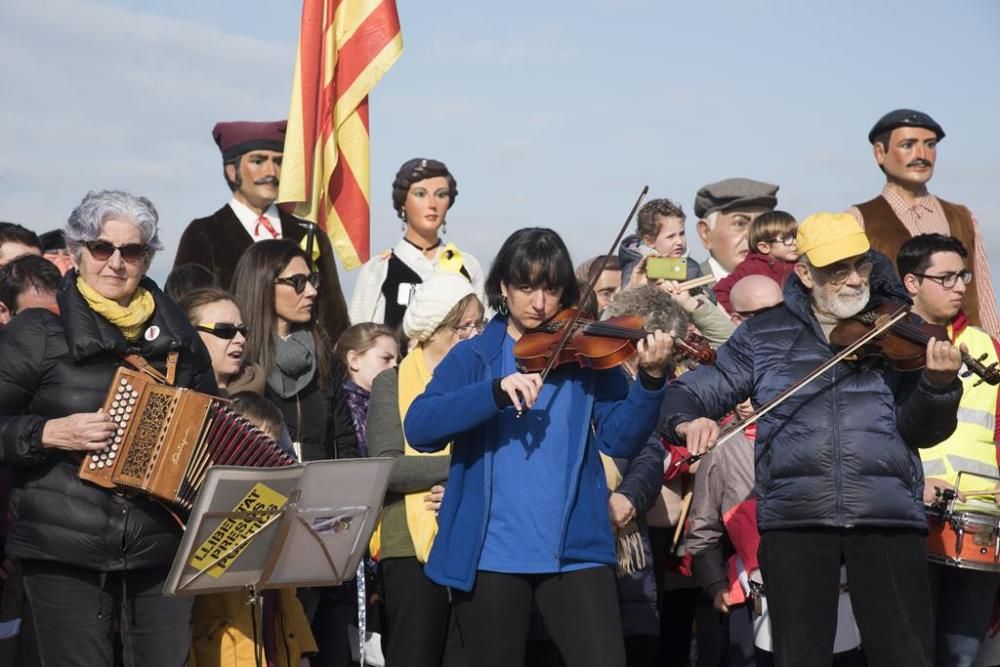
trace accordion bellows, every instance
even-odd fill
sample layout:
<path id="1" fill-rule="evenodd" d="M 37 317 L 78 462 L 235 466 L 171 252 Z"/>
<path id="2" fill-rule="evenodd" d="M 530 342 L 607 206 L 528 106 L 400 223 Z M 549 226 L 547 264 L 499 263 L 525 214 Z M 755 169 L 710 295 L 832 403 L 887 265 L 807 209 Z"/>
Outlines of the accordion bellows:
<path id="1" fill-rule="evenodd" d="M 162 384 L 143 373 L 120 367 L 116 372 L 103 407 L 116 424 L 116 432 L 104 449 L 87 453 L 79 470 L 79 478 L 103 487 L 143 492 L 187 510 L 191 508 L 210 465 L 223 465 L 268 468 L 289 466 L 298 463 L 276 441 L 233 410 L 225 400 L 195 391 Z"/>

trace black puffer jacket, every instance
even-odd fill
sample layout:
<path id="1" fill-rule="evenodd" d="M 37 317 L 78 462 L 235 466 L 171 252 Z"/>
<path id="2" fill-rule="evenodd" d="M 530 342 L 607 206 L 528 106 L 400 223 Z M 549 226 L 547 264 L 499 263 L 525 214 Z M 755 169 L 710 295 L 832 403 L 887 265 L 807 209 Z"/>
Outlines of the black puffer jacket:
<path id="1" fill-rule="evenodd" d="M 840 363 L 759 420 L 755 449 L 759 530 L 817 527 L 883 526 L 927 530 L 923 500 L 923 472 L 917 448 L 932 446 L 953 433 L 962 387 L 957 379 L 944 388 L 931 385 L 923 372 L 897 373 L 881 365 Z M 834 355 L 811 309 L 811 295 L 794 274 L 784 286 L 785 304 L 744 322 L 718 351 L 716 363 L 685 374 L 666 389 L 664 433 L 676 436 L 675 426 L 701 416 L 719 418 L 742 400 L 751 398 L 756 409 Z M 898 286 L 883 258 L 878 258 L 871 280 L 872 302 L 899 298 Z"/>
<path id="2" fill-rule="evenodd" d="M 136 351 L 163 372 L 169 351 L 179 351 L 175 385 L 215 394 L 217 390 L 208 353 L 181 310 L 147 278 L 141 284 L 152 292 L 157 306 L 148 325 L 160 328 L 156 337 L 149 332 L 132 351 L 118 329 L 88 306 L 75 286 L 75 272 L 69 272 L 57 295 L 61 316 L 39 309 L 25 311 L 10 322 L 0 343 L 0 463 L 12 466 L 15 472 L 11 526 L 7 543 L 7 554 L 21 558 L 59 561 L 101 572 L 169 565 L 177 551 L 181 529 L 165 509 L 141 496 L 129 498 L 82 481 L 77 476 L 79 458 L 65 451 L 42 447 L 41 437 L 46 420 L 96 410 L 102 405 L 115 368 L 124 364 L 117 353 Z"/>

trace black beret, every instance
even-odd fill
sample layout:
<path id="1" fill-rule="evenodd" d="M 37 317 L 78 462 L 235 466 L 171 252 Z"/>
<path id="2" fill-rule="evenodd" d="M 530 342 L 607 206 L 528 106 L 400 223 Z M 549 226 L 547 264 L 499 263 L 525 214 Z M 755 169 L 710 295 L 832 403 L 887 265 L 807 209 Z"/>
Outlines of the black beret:
<path id="1" fill-rule="evenodd" d="M 945 137 L 944 129 L 926 113 L 910 109 L 897 109 L 886 114 L 879 119 L 868 134 L 869 142 L 873 144 L 878 136 L 891 131 L 899 127 L 916 127 L 923 128 L 933 131 L 939 141 Z"/>

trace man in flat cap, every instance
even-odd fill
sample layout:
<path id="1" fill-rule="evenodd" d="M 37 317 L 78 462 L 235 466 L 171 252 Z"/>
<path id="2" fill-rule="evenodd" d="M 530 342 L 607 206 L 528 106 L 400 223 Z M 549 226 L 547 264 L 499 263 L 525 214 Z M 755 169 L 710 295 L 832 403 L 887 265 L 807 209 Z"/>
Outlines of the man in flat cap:
<path id="1" fill-rule="evenodd" d="M 731 178 L 706 185 L 697 192 L 693 210 L 698 218 L 697 233 L 710 256 L 701 266 L 703 275 L 714 275 L 716 282 L 727 276 L 748 254 L 747 234 L 751 222 L 762 213 L 773 210 L 777 204 L 776 193 L 780 186 L 744 178 Z"/>
<path id="2" fill-rule="evenodd" d="M 849 210 L 864 227 L 873 248 L 888 256 L 894 264 L 899 247 L 912 236 L 929 233 L 940 233 L 958 238 L 971 252 L 968 267 L 973 273 L 974 278 L 966 293 L 964 309 L 971 323 L 982 327 L 994 337 L 1000 337 L 1000 318 L 992 285 L 987 256 L 978 222 L 967 207 L 940 199 L 928 192 L 927 183 L 933 175 L 937 143 L 946 136 L 943 128 L 926 113 L 910 109 L 898 109 L 888 113 L 876 122 L 868 135 L 876 162 L 885 175 L 886 181 L 880 195 Z"/>
<path id="3" fill-rule="evenodd" d="M 286 125 L 286 121 L 260 122 L 218 122 L 213 129 L 213 137 L 222 154 L 225 179 L 232 193 L 230 201 L 210 216 L 192 221 L 182 235 L 173 267 L 191 263 L 202 265 L 214 274 L 218 285 L 228 289 L 236 266 L 244 251 L 257 241 L 284 237 L 301 244 L 311 227 L 314 231 L 314 248 L 318 249 L 317 269 L 322 274 L 320 321 L 334 342 L 348 325 L 347 310 L 331 245 L 326 235 L 314 226 L 287 213 L 276 206 Z"/>

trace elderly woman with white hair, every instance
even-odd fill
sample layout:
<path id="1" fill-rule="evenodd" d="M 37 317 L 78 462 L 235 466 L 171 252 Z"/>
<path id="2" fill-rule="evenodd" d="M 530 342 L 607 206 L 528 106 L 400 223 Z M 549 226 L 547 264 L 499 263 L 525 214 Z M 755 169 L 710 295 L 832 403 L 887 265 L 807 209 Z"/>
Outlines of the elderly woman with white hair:
<path id="1" fill-rule="evenodd" d="M 43 665 L 114 665 L 116 642 L 126 665 L 185 665 L 190 641 L 190 598 L 162 596 L 163 583 L 178 546 L 182 527 L 164 507 L 144 496 L 118 493 L 81 481 L 77 473 L 82 454 L 105 447 L 116 428 L 101 408 L 114 373 L 128 355 L 139 355 L 160 372 L 174 377 L 175 385 L 209 393 L 217 391 L 208 353 L 182 311 L 145 276 L 159 243 L 156 210 L 149 200 L 120 191 L 90 192 L 70 216 L 64 231 L 75 268 L 66 274 L 57 296 L 60 315 L 41 309 L 26 310 L 11 322 L 0 342 L 0 463 L 13 467 L 15 478 L 11 507 L 12 523 L 6 545 L 7 554 L 20 561 Z"/>
<path id="2" fill-rule="evenodd" d="M 380 563 L 388 625 L 387 655 L 388 663 L 430 667 L 453 664 L 456 642 L 448 641 L 450 610 L 448 590 L 427 578 L 423 571 L 437 528 L 435 510 L 442 498 L 450 460 L 447 450 L 431 455 L 419 453 L 408 445 L 403 434 L 402 422 L 410 403 L 423 391 L 438 364 L 456 344 L 475 335 L 482 327 L 484 310 L 472 283 L 460 273 L 439 272 L 417 287 L 402 321 L 405 336 L 416 342 L 399 366 L 382 372 L 373 382 L 367 422 L 369 455 L 394 458 L 380 528 Z"/>

